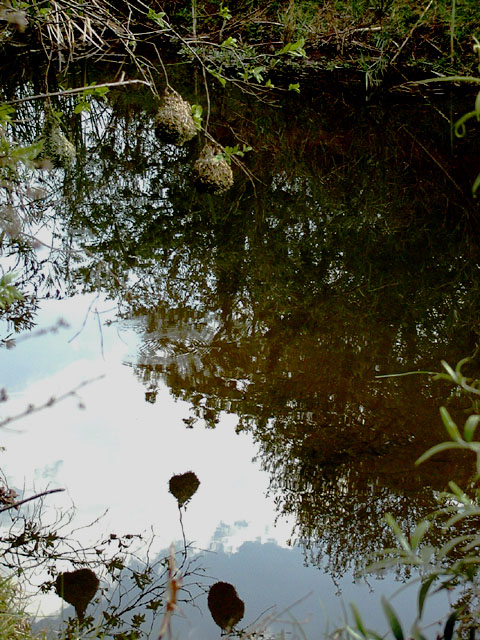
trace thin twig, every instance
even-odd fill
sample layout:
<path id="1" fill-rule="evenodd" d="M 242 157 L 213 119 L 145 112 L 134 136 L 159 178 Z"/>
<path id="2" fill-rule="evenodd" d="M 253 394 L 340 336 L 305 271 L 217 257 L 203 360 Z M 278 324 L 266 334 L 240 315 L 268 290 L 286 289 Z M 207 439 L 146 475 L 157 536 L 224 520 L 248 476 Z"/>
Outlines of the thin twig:
<path id="1" fill-rule="evenodd" d="M 149 86 L 152 84 L 147 81 L 138 79 L 130 80 L 98 84 L 71 89 L 49 93 L 39 94 L 32 96 L 20 98 L 5 102 L 4 104 L 16 104 L 39 99 L 51 98 L 49 97 L 72 95 L 80 93 L 86 90 L 94 90 L 98 88 L 124 86 L 134 84 L 143 84 Z"/>
<path id="2" fill-rule="evenodd" d="M 35 499 L 37 499 L 46 495 L 58 492 L 62 492 L 66 490 L 62 488 L 58 488 L 56 489 L 48 490 L 30 497 L 17 502 L 4 508 L 0 509 L 0 513 L 4 512 L 13 508 L 16 508 L 23 504 L 24 504 Z"/>
<path id="3" fill-rule="evenodd" d="M 60 328 L 68 328 L 71 326 L 63 318 L 59 318 L 54 325 L 26 333 L 17 338 L 13 338 L 9 340 L 7 340 L 6 345 L 7 348 L 12 348 L 23 341 L 28 340 L 32 338 L 36 338 L 50 333 L 57 333 Z"/>
<path id="4" fill-rule="evenodd" d="M 393 57 L 390 62 L 392 65 L 401 52 L 404 47 L 410 39 L 414 32 L 421 22 L 424 16 L 429 9 L 433 2 L 433 0 L 430 0 L 429 4 L 428 4 L 417 21 L 411 29 L 409 33 L 405 39 L 402 43 L 397 52 Z"/>
<path id="5" fill-rule="evenodd" d="M 408 129 L 405 126 L 404 129 L 406 132 L 420 147 L 430 158 L 441 170 L 445 175 L 462 195 L 464 196 L 464 190 L 460 186 L 448 172 L 445 168 L 431 153 Z"/>
<path id="6" fill-rule="evenodd" d="M 78 390 L 85 386 L 104 378 L 103 374 L 95 378 L 89 380 L 85 380 L 73 389 L 57 397 L 52 396 L 45 403 L 36 406 L 31 404 L 21 413 L 8 417 L 0 421 L 0 428 L 3 428 L 12 422 L 19 420 L 29 415 L 51 407 L 61 401 L 71 396 L 75 396 Z"/>
<path id="7" fill-rule="evenodd" d="M 184 553 L 186 557 L 187 551 L 187 546 L 186 539 L 183 522 L 182 513 L 182 509 L 179 504 L 178 506 L 179 510 L 179 517 L 181 528 L 183 539 L 184 549 Z"/>
<path id="8" fill-rule="evenodd" d="M 93 306 L 97 301 L 99 299 L 100 295 L 101 294 L 97 293 L 96 297 L 92 300 L 85 315 L 82 325 L 75 335 L 71 338 L 69 339 L 68 343 L 72 342 L 78 337 L 85 327 L 87 321 L 91 310 Z"/>

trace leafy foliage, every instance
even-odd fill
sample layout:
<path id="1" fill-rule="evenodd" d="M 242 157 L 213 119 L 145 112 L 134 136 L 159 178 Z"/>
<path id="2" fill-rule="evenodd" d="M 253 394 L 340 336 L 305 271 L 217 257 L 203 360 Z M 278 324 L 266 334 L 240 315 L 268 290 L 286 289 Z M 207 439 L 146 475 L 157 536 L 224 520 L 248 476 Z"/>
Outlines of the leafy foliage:
<path id="1" fill-rule="evenodd" d="M 440 415 L 449 440 L 432 447 L 416 460 L 416 465 L 421 464 L 440 453 L 450 450 L 473 452 L 476 458 L 476 471 L 467 488 L 461 489 L 455 481 L 449 481 L 449 491 L 440 494 L 438 507 L 424 519 L 420 520 L 409 539 L 390 513 L 385 518 L 392 531 L 398 546 L 383 549 L 377 552 L 377 559 L 366 571 L 375 571 L 400 564 L 417 568 L 421 575 L 417 594 L 418 614 L 409 633 L 416 638 L 425 638 L 421 629 L 422 618 L 427 600 L 435 593 L 445 591 L 459 594 L 444 618 L 442 638 L 465 637 L 478 627 L 480 612 L 478 604 L 480 591 L 478 568 L 479 564 L 480 535 L 477 530 L 480 513 L 480 442 L 473 439 L 480 416 L 475 412 L 466 419 L 462 433 L 446 408 L 441 406 Z M 455 369 L 443 362 L 446 373 L 436 374 L 435 379 L 445 379 L 472 399 L 472 411 L 477 408 L 480 380 L 474 379 L 470 380 L 462 374 L 462 368 L 472 361 L 469 357 L 458 363 Z M 396 640 L 401 640 L 405 637 L 402 625 L 388 601 L 382 598 L 382 604 L 392 633 Z M 344 631 L 352 637 L 378 638 L 374 632 L 366 631 L 357 608 L 352 606 L 356 629 L 348 628 Z M 435 544 L 426 542 L 425 535 L 431 528 L 436 528 L 438 537 Z"/>
<path id="2" fill-rule="evenodd" d="M 189 591 L 181 589 L 181 576 L 194 578 L 197 574 L 196 565 L 189 560 L 187 545 L 175 554 L 173 547 L 168 557 L 159 556 L 154 560 L 149 560 L 149 551 L 154 543 L 154 538 L 146 539 L 140 534 L 117 535 L 113 533 L 87 547 L 76 540 L 74 533 L 77 529 L 73 512 L 62 512 L 53 520 L 48 519 L 47 510 L 42 501 L 36 501 L 32 511 L 24 506 L 16 507 L 18 495 L 5 485 L 2 489 L 2 502 L 10 512 L 9 528 L 0 531 L 0 567 L 9 575 L 15 576 L 19 584 L 42 593 L 54 592 L 75 608 L 76 619 L 70 617 L 57 633 L 58 637 L 72 638 L 88 633 L 90 637 L 147 638 L 160 614 L 165 602 L 170 602 L 168 594 L 175 579 L 178 592 L 174 599 L 189 600 Z M 19 628 L 26 629 L 23 618 L 18 616 Z M 0 635 L 4 621 L 4 611 L 0 621 Z M 73 567 L 73 571 L 64 571 L 65 567 Z M 0 584 L 0 602 L 3 592 Z M 86 615 L 87 605 L 91 614 Z M 17 638 L 13 634 L 7 638 Z"/>
<path id="3" fill-rule="evenodd" d="M 11 273 L 3 276 L 0 280 L 0 308 L 4 309 L 16 300 L 24 300 L 24 297 L 17 287 L 12 283 L 15 278 L 15 273 Z"/>
<path id="4" fill-rule="evenodd" d="M 25 613 L 24 609 L 27 599 L 23 596 L 20 588 L 13 578 L 8 578 L 2 577 L 0 580 L 0 608 L 1 612 L 0 621 L 0 636 L 1 640 L 45 640 L 46 635 L 33 633 L 30 626 L 29 616 Z"/>

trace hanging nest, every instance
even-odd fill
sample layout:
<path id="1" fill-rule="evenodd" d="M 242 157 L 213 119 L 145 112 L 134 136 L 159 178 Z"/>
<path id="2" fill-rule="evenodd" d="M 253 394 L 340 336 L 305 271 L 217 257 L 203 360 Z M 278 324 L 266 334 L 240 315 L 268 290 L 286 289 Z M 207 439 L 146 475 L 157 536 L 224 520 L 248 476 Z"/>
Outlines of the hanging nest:
<path id="1" fill-rule="evenodd" d="M 75 160 L 76 156 L 76 151 L 75 147 L 66 137 L 61 131 L 59 126 L 47 126 L 44 133 L 43 157 L 52 161 L 54 166 L 66 168 L 71 166 Z"/>
<path id="2" fill-rule="evenodd" d="M 221 629 L 228 632 L 243 618 L 245 606 L 243 601 L 239 597 L 233 585 L 225 582 L 217 582 L 210 587 L 208 598 L 208 607 L 215 622 Z"/>
<path id="3" fill-rule="evenodd" d="M 224 157 L 218 157 L 221 152 L 221 148 L 210 143 L 206 143 L 201 152 L 193 167 L 197 181 L 206 190 L 215 194 L 220 194 L 230 189 L 234 182 L 232 170 L 230 166 L 226 161 Z"/>
<path id="4" fill-rule="evenodd" d="M 186 101 L 177 93 L 168 89 L 164 92 L 163 104 L 157 112 L 155 119 L 155 133 L 162 141 L 180 146 L 192 139 L 197 134 L 197 128 L 192 116 L 191 105 Z"/>
<path id="5" fill-rule="evenodd" d="M 183 474 L 172 476 L 169 481 L 169 492 L 177 499 L 179 507 L 182 507 L 196 492 L 200 484 L 199 480 L 195 473 L 190 471 Z"/>
<path id="6" fill-rule="evenodd" d="M 60 573 L 57 577 L 55 585 L 56 593 L 68 603 L 74 606 L 79 621 L 83 620 L 87 606 L 94 597 L 99 585 L 99 580 L 94 572 L 88 568 L 84 568 L 71 572 Z"/>

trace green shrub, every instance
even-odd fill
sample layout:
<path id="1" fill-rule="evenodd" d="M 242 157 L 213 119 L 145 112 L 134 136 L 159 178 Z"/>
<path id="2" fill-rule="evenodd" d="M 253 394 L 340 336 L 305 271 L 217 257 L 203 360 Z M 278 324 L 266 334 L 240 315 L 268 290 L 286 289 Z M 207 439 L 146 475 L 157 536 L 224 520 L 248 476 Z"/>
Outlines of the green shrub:
<path id="1" fill-rule="evenodd" d="M 34 634 L 31 630 L 29 617 L 25 612 L 23 607 L 24 603 L 24 599 L 21 594 L 19 588 L 11 578 L 0 578 L 0 640 L 40 640 L 46 636 Z"/>
<path id="2" fill-rule="evenodd" d="M 476 461 L 476 467 L 468 487 L 462 488 L 452 479 L 448 484 L 449 490 L 438 495 L 439 508 L 419 522 L 413 532 L 404 533 L 391 515 L 387 515 L 386 520 L 393 533 L 398 546 L 379 550 L 377 560 L 365 571 L 377 571 L 389 567 L 401 565 L 415 568 L 419 575 L 417 595 L 417 615 L 408 636 L 404 632 L 402 624 L 387 599 L 382 598 L 382 605 L 393 635 L 398 640 L 410 636 L 418 640 L 425 640 L 422 617 L 427 601 L 432 595 L 443 591 L 452 594 L 452 604 L 439 622 L 443 624 L 443 633 L 440 637 L 446 640 L 454 638 L 473 638 L 480 621 L 480 585 L 478 568 L 480 564 L 480 534 L 478 528 L 480 517 L 480 441 L 474 439 L 480 418 L 478 402 L 480 398 L 480 380 L 465 376 L 461 369 L 472 361 L 468 357 L 458 363 L 455 369 L 442 362 L 445 371 L 435 375 L 434 379 L 447 381 L 454 385 L 454 395 L 468 399 L 468 415 L 461 430 L 446 408 L 440 408 L 441 418 L 449 439 L 432 447 L 417 460 L 416 465 L 421 464 L 433 456 L 452 450 L 473 453 Z M 357 606 L 351 605 L 356 627 L 347 627 L 343 630 L 347 636 L 357 639 L 377 639 L 381 636 L 373 630 L 366 628 Z M 426 533 L 434 531 L 433 537 Z"/>

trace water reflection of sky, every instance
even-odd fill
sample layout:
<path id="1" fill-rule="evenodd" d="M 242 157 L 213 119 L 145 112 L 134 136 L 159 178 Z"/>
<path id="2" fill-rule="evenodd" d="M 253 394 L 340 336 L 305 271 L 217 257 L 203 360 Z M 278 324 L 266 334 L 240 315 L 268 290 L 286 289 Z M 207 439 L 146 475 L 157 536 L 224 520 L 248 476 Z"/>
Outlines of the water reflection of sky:
<path id="1" fill-rule="evenodd" d="M 292 524 L 276 517 L 273 501 L 265 496 L 269 478 L 252 460 L 257 452 L 249 434 L 235 434 L 236 417 L 225 414 L 215 430 L 204 429 L 200 423 L 188 430 L 182 420 L 189 416 L 189 403 L 173 400 L 166 388 L 160 388 L 156 404 L 145 403 L 145 389 L 125 364 L 135 362 L 136 334 L 114 323 L 106 327 L 109 305 L 87 297 L 43 303 L 38 327 L 51 327 L 62 316 L 70 328 L 19 341 L 14 349 L 2 351 L 2 377 L 0 385 L 8 390 L 11 399 L 1 407 L 3 417 L 23 410 L 28 403 L 42 404 L 53 396 L 57 397 L 100 375 L 104 377 L 78 389 L 77 394 L 11 425 L 11 430 L 2 432 L 2 443 L 7 449 L 2 455 L 2 468 L 11 486 L 28 494 L 62 486 L 67 492 L 50 495 L 45 502 L 47 509 L 76 507 L 78 525 L 88 524 L 109 510 L 99 523 L 78 533 L 80 537 L 96 539 L 107 533 L 140 533 L 154 529 L 163 548 L 181 537 L 176 501 L 168 492 L 168 480 L 173 474 L 193 470 L 202 483 L 183 517 L 187 540 L 203 553 L 201 563 L 210 578 L 233 582 L 246 604 L 245 624 L 252 622 L 275 605 L 281 621 L 300 621 L 307 638 L 321 637 L 323 629 L 333 630 L 343 619 L 343 607 L 351 600 L 368 613 L 368 626 L 384 628 L 378 594 L 391 593 L 399 587 L 392 579 L 370 580 L 374 592 L 365 584 L 354 584 L 349 573 L 336 586 L 329 576 L 312 567 L 304 567 L 302 551 L 287 546 Z M 188 606 L 175 621 L 181 637 L 198 638 L 214 637 L 218 630 L 206 611 L 205 602 L 198 601 L 200 610 Z M 400 611 L 413 610 L 414 601 L 412 592 L 398 596 L 394 601 Z M 58 607 L 58 597 L 45 598 L 49 612 Z M 95 309 L 106 312 L 97 317 Z"/>

